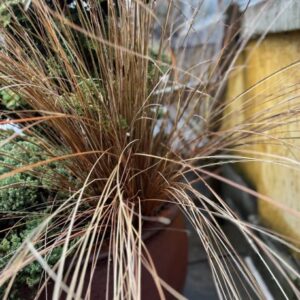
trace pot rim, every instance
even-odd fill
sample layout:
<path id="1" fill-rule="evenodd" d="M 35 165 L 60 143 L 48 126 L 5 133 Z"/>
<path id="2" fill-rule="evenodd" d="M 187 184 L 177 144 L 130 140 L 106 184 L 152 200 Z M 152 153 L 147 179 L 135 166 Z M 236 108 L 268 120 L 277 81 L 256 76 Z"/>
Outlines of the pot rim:
<path id="1" fill-rule="evenodd" d="M 157 220 L 146 220 L 143 225 L 142 230 L 142 239 L 145 243 L 149 240 L 154 236 L 164 230 L 168 227 L 170 227 L 177 216 L 179 215 L 180 211 L 179 206 L 174 203 L 167 203 L 167 204 L 163 206 L 157 217 L 163 217 L 170 220 L 170 222 L 168 223 L 164 223 Z M 99 253 L 97 260 L 96 258 L 96 263 L 98 263 L 106 259 L 108 259 L 109 254 L 107 250 L 104 251 L 104 250 Z M 91 256 L 89 260 L 89 263 L 95 263 L 95 262 Z"/>

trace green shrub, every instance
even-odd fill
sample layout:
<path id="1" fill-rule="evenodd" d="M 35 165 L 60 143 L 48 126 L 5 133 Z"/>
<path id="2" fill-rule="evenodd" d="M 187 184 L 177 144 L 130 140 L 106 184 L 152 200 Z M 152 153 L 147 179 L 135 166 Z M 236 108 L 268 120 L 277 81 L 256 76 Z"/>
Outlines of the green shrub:
<path id="1" fill-rule="evenodd" d="M 19 108 L 25 105 L 25 104 L 21 97 L 11 90 L 9 89 L 4 89 L 0 91 L 0 101 L 2 105 L 3 106 L 7 109 L 10 110 L 14 110 Z"/>
<path id="2" fill-rule="evenodd" d="M 0 27 L 5 27 L 9 25 L 11 21 L 11 15 L 9 9 L 10 8 L 14 6 L 18 5 L 24 1 L 22 0 L 4 0 L 0 5 Z"/>
<path id="3" fill-rule="evenodd" d="M 49 200 L 49 196 L 52 190 L 51 179 L 57 173 L 67 177 L 68 172 L 61 164 L 53 163 L 41 168 L 38 171 L 39 176 L 35 176 L 31 173 L 19 173 L 7 178 L 0 180 L 0 215 L 11 216 L 11 218 L 5 218 L 1 219 L 0 224 L 1 231 L 0 236 L 0 271 L 5 267 L 13 255 L 28 235 L 43 219 L 43 215 L 46 216 L 52 204 Z M 35 142 L 34 138 L 27 138 L 19 137 L 13 141 L 6 143 L 1 147 L 0 164 L 0 175 L 4 174 L 13 169 L 26 165 L 38 162 L 49 157 Z M 30 288 L 34 288 L 40 282 L 43 270 L 38 262 L 34 262 L 29 265 L 18 274 L 9 299 L 18 299 L 18 287 L 26 285 Z M 49 265 L 54 265 L 60 257 L 61 247 L 53 249 L 47 259 Z M 2 141 L 13 132 L 1 130 Z M 23 220 L 20 214 L 30 208 L 30 214 Z M 0 300 L 3 296 L 4 289 L 0 287 Z M 63 193 L 57 193 L 57 195 L 63 195 Z"/>
<path id="4" fill-rule="evenodd" d="M 4 268 L 7 264 L 11 258 L 20 247 L 25 239 L 38 225 L 43 219 L 40 217 L 34 217 L 26 221 L 27 222 L 20 228 L 16 228 L 12 230 L 6 237 L 1 240 L 0 245 L 0 270 Z M 33 262 L 26 267 L 18 274 L 13 286 L 10 296 L 10 300 L 22 299 L 20 296 L 21 288 L 27 287 L 28 290 L 32 289 L 32 294 L 34 294 L 35 289 L 41 281 L 43 273 L 43 269 L 41 265 L 37 262 Z M 51 266 L 55 265 L 59 259 L 62 251 L 62 247 L 55 247 L 52 251 L 47 258 L 47 263 Z M 0 299 L 3 299 L 4 288 L 0 288 Z"/>
<path id="5" fill-rule="evenodd" d="M 18 211 L 23 210 L 35 204 L 38 202 L 39 194 L 39 188 L 42 184 L 40 178 L 36 178 L 31 175 L 24 173 L 18 173 L 16 175 L 0 180 L 0 210 L 5 211 Z M 34 163 L 44 159 L 38 154 L 39 150 L 37 146 L 27 141 L 19 141 L 16 143 L 8 143 L 3 146 L 1 150 L 2 154 L 0 158 L 0 175 L 1 175 L 17 167 L 21 167 L 25 163 Z"/>

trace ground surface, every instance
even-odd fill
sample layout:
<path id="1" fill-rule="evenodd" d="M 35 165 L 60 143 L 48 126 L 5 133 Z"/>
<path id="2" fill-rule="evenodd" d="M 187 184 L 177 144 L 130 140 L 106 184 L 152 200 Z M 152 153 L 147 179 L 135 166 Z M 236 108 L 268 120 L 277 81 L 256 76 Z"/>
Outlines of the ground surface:
<path id="1" fill-rule="evenodd" d="M 189 235 L 189 259 L 188 272 L 185 286 L 184 291 L 184 295 L 190 300 L 218 300 L 217 292 L 215 287 L 206 254 L 204 249 L 195 231 L 188 225 Z M 235 246 L 236 251 L 243 257 L 247 256 L 249 251 L 246 243 L 237 229 L 232 225 L 227 223 L 222 225 L 223 228 L 230 238 L 230 239 Z M 241 299 L 250 299 L 245 294 L 245 298 Z M 240 292 L 243 294 L 243 291 Z"/>
<path id="2" fill-rule="evenodd" d="M 267 269 L 259 256 L 252 249 L 237 227 L 232 224 L 223 220 L 219 220 L 219 224 L 235 250 L 243 260 L 251 263 L 251 272 L 258 282 L 263 291 L 265 300 L 279 300 L 283 299 L 295 300 L 299 299 L 286 283 L 286 281 L 274 266 L 270 262 L 266 256 L 262 254 L 263 259 L 271 269 Z M 187 224 L 187 229 L 189 233 L 189 257 L 188 272 L 184 291 L 184 295 L 190 300 L 217 300 L 218 296 L 210 269 L 206 253 L 196 233 L 191 226 Z M 260 225 L 257 213 L 257 209 L 256 200 L 250 195 L 225 185 L 215 185 L 214 187 L 229 206 L 242 219 Z M 228 255 L 220 254 L 220 258 L 222 258 L 224 263 L 229 266 L 229 271 L 237 287 L 239 295 L 238 299 L 247 300 L 255 300 L 259 298 L 251 292 L 247 286 L 246 279 L 240 280 L 240 275 L 235 274 L 237 267 L 233 265 Z M 295 269 L 300 273 L 300 261 L 296 260 L 288 250 L 264 235 L 258 235 L 261 240 L 289 263 Z M 224 176 L 242 185 L 249 187 L 242 177 L 231 168 L 227 168 L 222 171 Z M 194 187 L 209 198 L 214 199 L 201 185 Z M 270 274 L 270 270 L 277 279 L 287 296 L 284 297 L 276 282 Z M 300 283 L 295 282 L 300 289 Z M 289 277 L 293 280 L 293 277 Z"/>

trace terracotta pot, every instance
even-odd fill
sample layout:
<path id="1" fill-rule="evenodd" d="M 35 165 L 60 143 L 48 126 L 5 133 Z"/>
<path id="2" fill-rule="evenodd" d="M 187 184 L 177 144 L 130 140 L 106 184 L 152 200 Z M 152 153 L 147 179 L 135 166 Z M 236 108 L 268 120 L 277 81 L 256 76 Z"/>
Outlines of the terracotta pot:
<path id="1" fill-rule="evenodd" d="M 147 222 L 143 228 L 143 240 L 150 254 L 156 268 L 158 274 L 162 279 L 179 292 L 183 289 L 187 270 L 188 250 L 188 244 L 187 233 L 185 230 L 185 223 L 182 214 L 176 205 L 170 205 L 163 210 L 160 215 L 171 220 L 170 225 L 164 225 L 154 222 Z M 103 257 L 99 259 L 96 266 L 91 287 L 91 300 L 99 300 L 106 299 L 107 260 L 107 254 Z M 156 286 L 149 272 L 143 267 L 141 281 L 142 292 L 141 300 L 156 300 L 160 299 Z M 38 299 L 51 299 L 53 285 L 47 286 L 47 297 L 44 295 Z M 176 299 L 164 289 L 165 296 L 167 300 Z M 109 299 L 113 299 L 112 294 L 112 283 L 109 288 Z M 60 299 L 65 299 L 67 294 L 63 294 Z M 86 291 L 88 283 L 88 278 L 87 277 L 85 290 Z M 86 292 L 81 296 L 84 298 Z M 112 276 L 109 277 L 111 281 Z M 87 272 L 88 275 L 90 268 Z"/>
<path id="2" fill-rule="evenodd" d="M 172 220 L 171 224 L 154 233 L 154 235 L 146 240 L 145 243 L 156 267 L 157 272 L 162 279 L 179 292 L 182 292 L 185 281 L 187 271 L 188 253 L 188 242 L 187 233 L 185 229 L 185 224 L 183 216 L 178 207 L 174 205 L 165 210 L 162 215 L 171 219 Z M 143 270 L 142 279 L 142 300 L 150 300 L 159 299 L 159 296 L 152 278 L 150 274 L 145 270 Z M 174 299 L 174 297 L 165 291 L 166 299 Z"/>

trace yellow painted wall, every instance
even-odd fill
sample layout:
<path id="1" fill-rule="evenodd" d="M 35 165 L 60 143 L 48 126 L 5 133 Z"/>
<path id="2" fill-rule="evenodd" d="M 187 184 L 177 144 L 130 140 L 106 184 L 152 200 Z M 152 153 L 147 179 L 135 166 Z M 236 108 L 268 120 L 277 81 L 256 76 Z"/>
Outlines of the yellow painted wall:
<path id="1" fill-rule="evenodd" d="M 223 129 L 233 128 L 239 125 L 238 129 L 251 129 L 257 131 L 258 122 L 265 122 L 268 126 L 277 125 L 276 129 L 267 130 L 267 136 L 259 133 L 250 140 L 255 145 L 239 147 L 243 151 L 254 151 L 291 158 L 297 158 L 300 162 L 300 121 L 289 124 L 289 121 L 298 120 L 294 117 L 285 116 L 270 118 L 278 113 L 287 112 L 291 106 L 300 105 L 300 64 L 286 67 L 300 59 L 300 32 L 292 32 L 268 35 L 260 44 L 257 40 L 252 40 L 238 59 L 235 69 L 232 73 L 229 81 L 226 100 L 227 104 Z M 253 182 L 260 193 L 270 196 L 277 203 L 282 204 L 295 211 L 300 211 L 300 172 L 294 164 L 289 168 L 274 163 L 267 163 L 266 159 L 279 162 L 279 158 L 268 158 L 252 153 L 251 157 L 262 158 L 265 162 L 254 162 L 240 164 L 241 169 L 249 179 Z M 263 221 L 269 227 L 294 239 L 296 243 L 300 245 L 300 218 L 292 215 L 284 210 L 260 199 L 259 204 L 259 211 Z M 261 81 L 278 70 L 282 70 L 265 80 Z M 285 137 L 284 142 L 279 140 L 278 137 Z M 294 138 L 299 135 L 299 139 Z"/>

